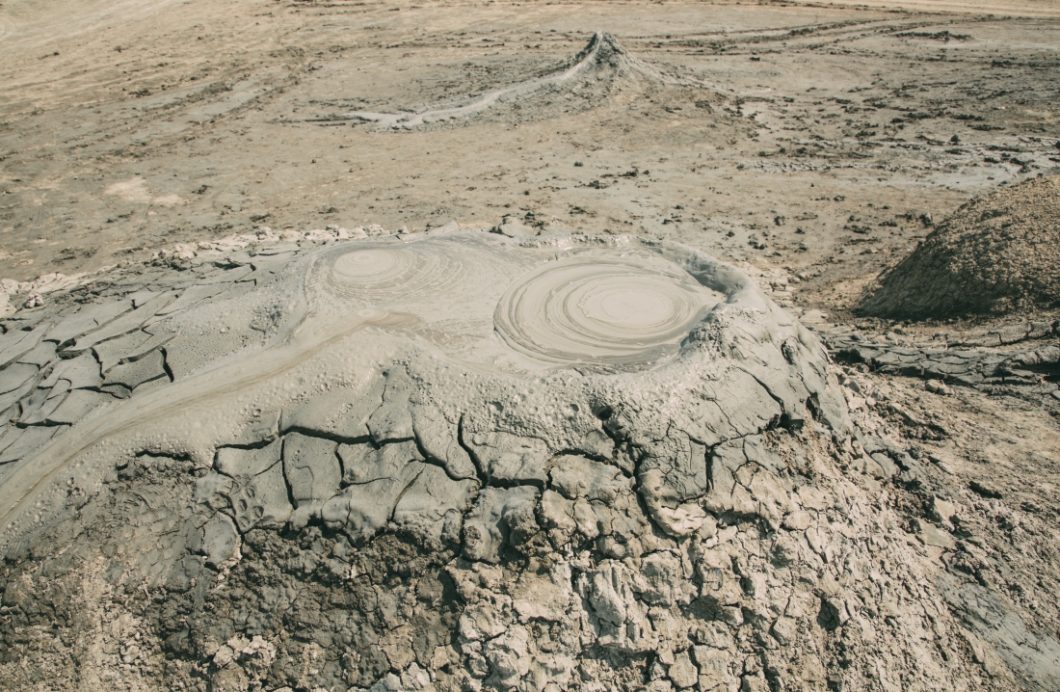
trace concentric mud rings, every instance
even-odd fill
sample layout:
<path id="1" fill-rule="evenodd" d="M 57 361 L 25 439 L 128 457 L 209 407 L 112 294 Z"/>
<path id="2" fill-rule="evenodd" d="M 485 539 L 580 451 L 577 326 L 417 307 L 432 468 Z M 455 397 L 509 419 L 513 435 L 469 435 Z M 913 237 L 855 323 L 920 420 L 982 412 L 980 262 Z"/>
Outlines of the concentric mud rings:
<path id="1" fill-rule="evenodd" d="M 467 267 L 451 244 L 428 240 L 420 240 L 406 243 L 396 242 L 366 243 L 360 242 L 335 248 L 323 255 L 313 273 L 312 288 L 321 289 L 331 296 L 358 304 L 385 307 L 399 306 L 422 302 L 424 298 L 447 291 L 467 273 Z"/>
<path id="2" fill-rule="evenodd" d="M 501 299 L 493 316 L 496 332 L 513 348 L 534 359 L 557 364 L 582 365 L 627 365 L 648 363 L 675 351 L 693 327 L 711 309 L 725 299 L 724 295 L 704 287 L 685 271 L 662 258 L 647 254 L 633 258 L 586 254 L 552 263 L 523 277 Z"/>

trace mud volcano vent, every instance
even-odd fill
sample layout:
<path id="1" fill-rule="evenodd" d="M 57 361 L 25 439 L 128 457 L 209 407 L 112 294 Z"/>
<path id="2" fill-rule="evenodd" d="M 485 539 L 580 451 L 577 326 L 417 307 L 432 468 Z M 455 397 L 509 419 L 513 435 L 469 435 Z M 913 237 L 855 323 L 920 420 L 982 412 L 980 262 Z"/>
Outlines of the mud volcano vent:
<path id="1" fill-rule="evenodd" d="M 761 686 L 782 677 L 820 685 L 836 654 L 830 643 L 851 616 L 837 588 L 839 576 L 876 560 L 880 527 L 838 467 L 848 423 L 821 345 L 737 271 L 686 247 L 627 239 L 549 238 L 520 243 L 492 234 L 437 233 L 425 236 L 265 243 L 119 271 L 105 281 L 5 321 L 3 387 L 8 414 L 0 490 L 5 555 L 0 678 L 17 681 L 27 659 L 59 687 L 83 684 L 89 655 L 96 683 L 245 688 L 452 688 L 638 687 L 654 680 L 677 686 Z M 915 651 L 914 639 L 938 636 L 898 616 L 843 638 L 848 649 Z M 911 679 L 937 679 L 938 653 L 925 648 Z M 848 679 L 878 676 L 871 659 L 843 668 Z M 828 516 L 843 517 L 842 533 L 832 529 Z"/>

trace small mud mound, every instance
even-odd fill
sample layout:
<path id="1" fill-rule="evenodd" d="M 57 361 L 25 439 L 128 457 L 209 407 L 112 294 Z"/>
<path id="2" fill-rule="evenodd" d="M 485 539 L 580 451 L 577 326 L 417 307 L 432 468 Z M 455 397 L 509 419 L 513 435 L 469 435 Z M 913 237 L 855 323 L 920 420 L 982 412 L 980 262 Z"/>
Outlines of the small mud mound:
<path id="1" fill-rule="evenodd" d="M 600 105 L 616 90 L 623 87 L 704 87 L 697 80 L 655 67 L 627 52 L 610 33 L 597 32 L 577 55 L 559 67 L 539 76 L 463 100 L 430 106 L 424 109 L 390 113 L 362 111 L 344 112 L 321 116 L 313 121 L 324 123 L 345 122 L 360 123 L 385 129 L 416 129 L 485 118 L 520 121 L 539 119 L 558 112 L 576 112 Z"/>
<path id="2" fill-rule="evenodd" d="M 947 219 L 917 247 L 912 254 L 883 276 L 877 288 L 862 303 L 859 311 L 864 314 L 892 318 L 925 319 L 977 314 L 997 314 L 1019 310 L 1049 309 L 1060 305 L 1060 200 L 1060 176 L 1053 175 L 1028 181 L 965 204 Z"/>

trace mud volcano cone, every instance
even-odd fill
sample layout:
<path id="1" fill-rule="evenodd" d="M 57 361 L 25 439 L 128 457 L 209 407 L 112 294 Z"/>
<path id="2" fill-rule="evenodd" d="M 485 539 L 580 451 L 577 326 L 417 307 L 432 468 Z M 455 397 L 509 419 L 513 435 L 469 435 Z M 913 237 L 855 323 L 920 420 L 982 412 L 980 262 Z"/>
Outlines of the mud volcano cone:
<path id="1" fill-rule="evenodd" d="M 416 237 L 261 243 L 181 261 L 179 272 L 162 261 L 116 273 L 86 302 L 82 293 L 61 294 L 5 323 L 3 385 L 12 424 L 5 428 L 0 490 L 3 603 L 0 631 L 4 649 L 58 681 L 77 680 L 77 662 L 89 650 L 110 652 L 147 687 L 208 684 L 216 688 L 540 688 L 592 680 L 609 689 L 636 687 L 651 679 L 682 687 L 761 687 L 780 677 L 822 687 L 837 651 L 872 650 L 840 668 L 853 687 L 875 678 L 877 656 L 914 656 L 907 679 L 926 686 L 952 672 L 934 649 L 913 644 L 939 635 L 918 599 L 870 625 L 862 612 L 905 584 L 930 585 L 892 517 L 863 486 L 888 470 L 853 450 L 844 401 L 819 341 L 735 270 L 687 247 L 621 238 L 546 237 L 518 242 L 499 235 L 442 232 Z M 135 623 L 137 657 L 124 654 L 125 623 Z M 114 622 L 99 634 L 92 618 L 54 616 L 93 612 Z M 14 681 L 27 672 L 0 664 L 0 676 Z"/>
<path id="2" fill-rule="evenodd" d="M 677 77 L 651 65 L 627 51 L 615 36 L 607 32 L 596 32 L 581 51 L 568 63 L 568 68 L 605 72 L 613 78 L 645 78 L 662 81 L 680 81 Z"/>
<path id="3" fill-rule="evenodd" d="M 703 85 L 696 80 L 658 68 L 629 53 L 611 33 L 596 32 L 575 56 L 542 74 L 473 96 L 396 113 L 361 111 L 327 114 L 312 120 L 327 123 L 343 120 L 401 130 L 447 125 L 453 126 L 485 118 L 519 122 L 539 119 L 600 106 L 617 92 L 627 88 L 641 90 L 662 86 L 690 87 L 702 91 Z"/>
<path id="4" fill-rule="evenodd" d="M 1049 176 L 1027 181 L 968 203 L 947 218 L 905 259 L 881 277 L 879 284 L 860 306 L 862 314 L 901 319 L 944 318 L 976 314 L 998 314 L 1019 310 L 1049 309 L 1060 306 L 1060 183 L 1060 176 Z"/>

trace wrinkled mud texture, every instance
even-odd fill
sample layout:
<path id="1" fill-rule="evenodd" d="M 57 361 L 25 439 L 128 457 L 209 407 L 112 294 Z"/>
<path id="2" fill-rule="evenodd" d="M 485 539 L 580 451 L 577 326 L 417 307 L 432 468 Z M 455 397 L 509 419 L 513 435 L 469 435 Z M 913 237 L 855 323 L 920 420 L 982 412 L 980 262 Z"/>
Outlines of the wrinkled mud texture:
<path id="1" fill-rule="evenodd" d="M 947 603 L 990 602 L 992 591 L 934 578 L 922 545 L 899 529 L 897 516 L 865 492 L 900 469 L 886 452 L 862 444 L 821 343 L 737 271 L 684 246 L 620 238 L 543 236 L 530 240 L 444 229 L 422 236 L 366 238 L 360 231 L 286 242 L 270 239 L 134 266 L 20 312 L 4 322 L 4 397 L 11 422 L 4 431 L 0 677 L 13 682 L 45 679 L 56 686 L 178 687 L 223 689 L 636 688 L 960 687 L 979 674 Z M 1055 684 L 1056 641 L 1034 635 L 1002 605 L 976 629 L 991 653 L 1043 688 Z M 875 666 L 882 653 L 901 665 Z"/>
<path id="2" fill-rule="evenodd" d="M 854 364 L 864 364 L 874 371 L 886 374 L 917 377 L 947 384 L 975 387 L 987 390 L 1045 395 L 1046 401 L 1057 389 L 1057 383 L 1060 379 L 1060 321 L 1040 321 L 1014 325 L 1004 330 L 991 331 L 972 341 L 951 343 L 953 339 L 935 339 L 934 343 L 897 342 L 893 337 L 889 340 L 872 337 L 850 330 L 828 335 L 827 341 L 837 360 Z"/>

